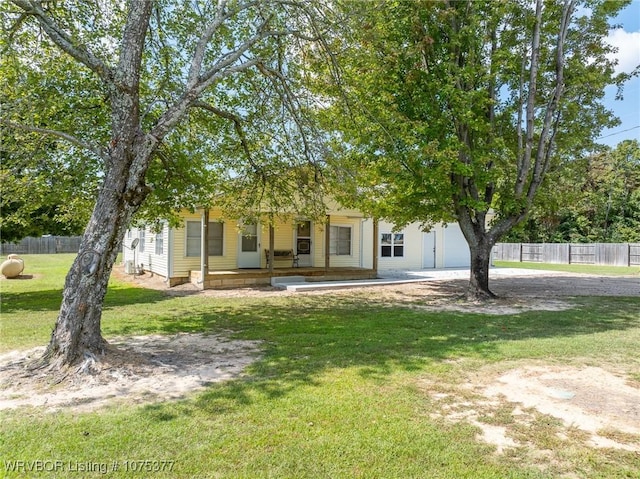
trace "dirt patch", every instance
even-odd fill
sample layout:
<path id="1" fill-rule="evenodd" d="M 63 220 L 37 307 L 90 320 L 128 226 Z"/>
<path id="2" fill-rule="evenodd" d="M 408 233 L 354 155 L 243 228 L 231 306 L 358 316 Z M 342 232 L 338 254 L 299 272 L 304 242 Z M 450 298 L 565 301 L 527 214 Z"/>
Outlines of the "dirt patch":
<path id="1" fill-rule="evenodd" d="M 598 448 L 610 448 L 640 453 L 640 389 L 637 384 L 599 367 L 562 367 L 547 365 L 528 365 L 495 375 L 480 373 L 460 387 L 451 386 L 444 390 L 426 381 L 423 385 L 428 394 L 441 405 L 434 416 L 457 422 L 466 421 L 481 429 L 477 438 L 496 446 L 498 454 L 508 449 L 524 446 L 530 447 L 536 422 L 545 416 L 557 419 L 559 424 L 554 428 L 556 440 L 561 443 L 573 432 L 580 431 L 586 446 Z"/>
<path id="2" fill-rule="evenodd" d="M 25 364 L 41 355 L 44 348 L 37 348 L 26 351 L 16 351 L 0 356 L 0 410 L 26 406 L 39 406 L 51 411 L 71 407 L 75 411 L 88 411 L 119 402 L 136 403 L 145 403 L 181 398 L 210 384 L 238 377 L 246 367 L 259 357 L 259 342 L 253 341 L 229 340 L 219 335 L 184 334 L 170 336 L 154 335 L 115 339 L 110 341 L 109 353 L 100 358 L 89 358 L 63 378 L 57 378 L 52 385 L 52 375 L 42 372 L 25 370 Z"/>
<path id="3" fill-rule="evenodd" d="M 511 271 L 506 276 L 501 269 L 491 271 L 490 288 L 499 296 L 495 300 L 481 303 L 471 303 L 466 300 L 467 279 L 441 279 L 436 276 L 419 282 L 374 286 L 294 292 L 268 286 L 260 286 L 225 289 L 201 290 L 189 283 L 169 288 L 163 277 L 149 273 L 137 276 L 125 274 L 122 265 L 114 266 L 112 275 L 122 281 L 146 288 L 158 290 L 172 296 L 202 295 L 208 297 L 279 297 L 302 294 L 307 296 L 328 295 L 355 297 L 383 302 L 406 303 L 417 303 L 426 308 L 495 314 L 516 314 L 523 311 L 536 310 L 563 310 L 571 306 L 567 298 L 579 296 L 640 296 L 640 279 L 637 275 L 608 277 L 552 271 L 518 270 L 522 273 Z"/>

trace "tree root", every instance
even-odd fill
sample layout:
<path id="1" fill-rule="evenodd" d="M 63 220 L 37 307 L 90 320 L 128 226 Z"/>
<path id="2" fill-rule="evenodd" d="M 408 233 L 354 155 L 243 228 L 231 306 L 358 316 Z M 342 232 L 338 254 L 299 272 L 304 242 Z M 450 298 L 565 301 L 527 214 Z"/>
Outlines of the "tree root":
<path id="1" fill-rule="evenodd" d="M 467 292 L 466 297 L 468 301 L 480 303 L 481 302 L 487 302 L 498 298 L 498 296 L 489 290 L 482 290 L 471 288 Z"/>

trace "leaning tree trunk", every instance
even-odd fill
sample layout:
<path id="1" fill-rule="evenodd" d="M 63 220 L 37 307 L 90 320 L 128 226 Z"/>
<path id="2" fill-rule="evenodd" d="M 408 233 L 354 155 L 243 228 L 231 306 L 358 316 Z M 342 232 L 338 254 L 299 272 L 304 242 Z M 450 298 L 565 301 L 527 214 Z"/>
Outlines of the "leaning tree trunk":
<path id="1" fill-rule="evenodd" d="M 125 231 L 133 215 L 149 192 L 144 183 L 148 160 L 134 157 L 129 149 L 128 155 L 120 149 L 118 158 L 111 157 L 111 167 L 106 175 L 90 220 L 84 233 L 79 252 L 66 278 L 61 307 L 50 341 L 40 364 L 55 367 L 71 365 L 105 352 L 106 342 L 101 335 L 101 318 L 103 302 L 111 272 L 122 243 Z"/>

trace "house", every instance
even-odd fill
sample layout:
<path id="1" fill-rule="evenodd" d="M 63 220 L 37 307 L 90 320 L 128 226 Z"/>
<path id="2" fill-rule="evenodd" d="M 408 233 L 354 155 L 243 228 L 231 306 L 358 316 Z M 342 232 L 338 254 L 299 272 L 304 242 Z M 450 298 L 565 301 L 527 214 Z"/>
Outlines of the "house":
<path id="1" fill-rule="evenodd" d="M 123 248 L 123 261 L 127 272 L 134 272 L 141 267 L 145 271 L 162 276 L 170 286 L 190 282 L 203 289 L 263 284 L 270 284 L 272 276 L 303 276 L 308 280 L 363 279 L 376 277 L 374 253 L 373 222 L 365 218 L 360 212 L 335 206 L 327 211 L 324 221 L 315 221 L 291 215 L 275 221 L 273 227 L 266 223 L 248 223 L 224 218 L 222 211 L 198 209 L 193 212 L 182 211 L 182 224 L 175 229 L 166 225 L 157 234 L 148 227 L 131 228 L 126 233 Z M 274 261 L 268 261 L 272 248 L 274 253 Z M 204 245 L 201 239 L 205 234 L 208 239 Z"/>
<path id="2" fill-rule="evenodd" d="M 169 286 L 190 282 L 203 289 L 264 284 L 270 284 L 271 278 L 281 276 L 302 276 L 309 280 L 367 279 L 376 277 L 378 272 L 456 267 L 469 267 L 470 257 L 467 243 L 457 223 L 438 225 L 428 232 L 423 232 L 418 223 L 411 224 L 399 231 L 393 231 L 393 224 L 382 221 L 376 223 L 359 211 L 336 208 L 328 211 L 325 221 L 314 221 L 293 216 L 276 221 L 272 228 L 264 223 L 244 224 L 240 221 L 224 219 L 221 210 L 182 211 L 183 224 L 175 229 L 165 225 L 157 234 L 147 227 L 128 229 L 124 242 L 123 259 L 127 272 L 134 272 L 137 267 L 165 278 Z M 207 261 L 203 261 L 203 246 L 201 242 L 207 217 Z M 275 260 L 270 264 L 268 260 L 272 243 Z"/>

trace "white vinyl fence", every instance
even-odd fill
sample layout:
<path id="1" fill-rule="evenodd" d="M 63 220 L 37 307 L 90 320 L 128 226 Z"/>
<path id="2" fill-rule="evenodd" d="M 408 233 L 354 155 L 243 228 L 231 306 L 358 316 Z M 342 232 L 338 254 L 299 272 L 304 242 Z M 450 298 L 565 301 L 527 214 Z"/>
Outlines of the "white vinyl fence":
<path id="1" fill-rule="evenodd" d="M 0 255 L 17 254 L 44 254 L 67 253 L 78 253 L 82 236 L 62 237 L 64 236 L 46 236 L 37 238 L 31 237 L 27 237 L 16 243 L 4 243 L 0 244 Z"/>
<path id="2" fill-rule="evenodd" d="M 502 261 L 533 262 L 567 264 L 582 264 L 624 266 L 635 266 L 640 265 L 640 243 L 599 243 L 581 244 L 559 243 L 497 243 L 493 250 L 493 260 Z"/>

